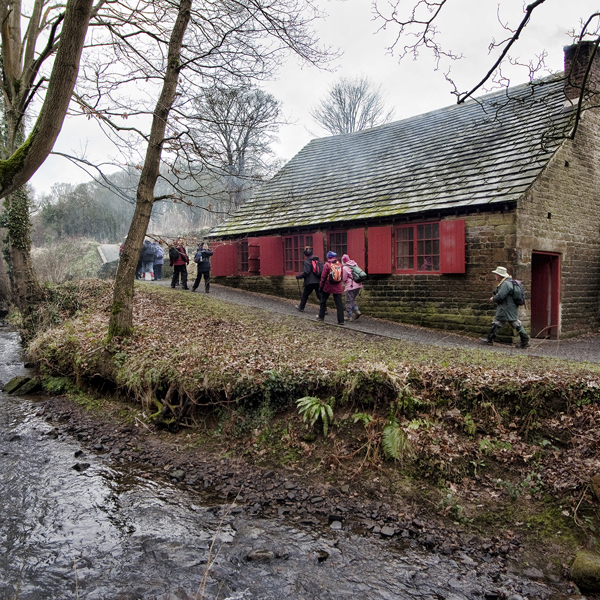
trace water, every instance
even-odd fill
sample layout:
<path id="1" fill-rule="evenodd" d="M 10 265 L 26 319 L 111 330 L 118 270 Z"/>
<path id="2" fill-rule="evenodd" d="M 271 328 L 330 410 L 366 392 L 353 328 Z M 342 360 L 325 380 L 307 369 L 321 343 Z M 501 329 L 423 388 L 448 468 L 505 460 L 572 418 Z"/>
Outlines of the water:
<path id="1" fill-rule="evenodd" d="M 506 590 L 505 598 L 559 598 L 543 587 L 507 575 L 492 581 L 489 568 L 465 555 L 460 560 L 400 548 L 397 543 L 358 536 L 341 531 L 296 528 L 283 519 L 267 520 L 248 515 L 243 508 L 230 505 L 209 505 L 192 491 L 150 480 L 134 468 L 112 468 L 68 438 L 59 438 L 41 413 L 39 400 L 0 395 L 0 600 L 135 600 L 217 599 L 222 600 L 395 599 L 456 600 L 494 598 L 493 591 Z M 18 335 L 0 328 L 0 383 L 26 371 L 20 360 Z"/>

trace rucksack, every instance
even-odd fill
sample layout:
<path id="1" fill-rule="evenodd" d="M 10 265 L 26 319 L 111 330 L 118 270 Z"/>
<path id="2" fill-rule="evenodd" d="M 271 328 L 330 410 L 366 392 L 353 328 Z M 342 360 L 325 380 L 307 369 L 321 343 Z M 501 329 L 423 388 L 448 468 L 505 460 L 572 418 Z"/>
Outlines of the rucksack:
<path id="1" fill-rule="evenodd" d="M 180 255 L 180 253 L 176 247 L 172 246 L 169 250 L 169 258 L 174 261 L 178 259 Z"/>
<path id="2" fill-rule="evenodd" d="M 202 251 L 198 249 L 194 257 L 194 261 L 195 263 L 199 263 L 203 261 Z"/>
<path id="3" fill-rule="evenodd" d="M 357 265 L 353 265 L 349 268 L 351 268 L 353 279 L 355 283 L 360 283 L 367 279 L 367 274 Z"/>
<path id="4" fill-rule="evenodd" d="M 330 263 L 330 271 L 328 277 L 330 283 L 338 283 L 342 281 L 342 267 L 341 262 L 338 261 Z"/>
<path id="5" fill-rule="evenodd" d="M 323 264 L 320 260 L 316 259 L 312 259 L 312 272 L 316 275 L 320 277 L 322 273 L 323 268 Z"/>
<path id="6" fill-rule="evenodd" d="M 525 294 L 524 287 L 521 281 L 513 279 L 512 282 L 513 286 L 512 293 L 513 299 L 516 306 L 525 306 Z"/>

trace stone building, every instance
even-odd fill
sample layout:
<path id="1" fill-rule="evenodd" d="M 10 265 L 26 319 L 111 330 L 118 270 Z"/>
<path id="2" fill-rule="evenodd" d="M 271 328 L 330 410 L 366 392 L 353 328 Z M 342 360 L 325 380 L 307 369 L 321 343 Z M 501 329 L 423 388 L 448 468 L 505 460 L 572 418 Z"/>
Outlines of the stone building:
<path id="1" fill-rule="evenodd" d="M 488 299 L 495 284 L 491 272 L 499 264 L 524 283 L 528 299 L 521 318 L 533 336 L 557 339 L 596 330 L 600 323 L 599 297 L 600 287 L 600 116 L 595 109 L 577 111 L 581 83 L 572 77 L 587 70 L 571 65 L 586 65 L 594 46 L 585 43 L 565 48 L 565 73 L 503 90 L 461 104 L 356 133 L 313 140 L 228 221 L 213 230 L 213 274 L 219 283 L 291 298 L 299 297 L 294 275 L 302 270 L 302 249 L 310 245 L 321 258 L 330 249 L 355 259 L 369 275 L 361 297 L 361 311 L 372 316 L 426 326 L 478 334 L 487 331 L 494 310 Z M 586 88 L 586 103 L 592 102 L 594 77 Z"/>

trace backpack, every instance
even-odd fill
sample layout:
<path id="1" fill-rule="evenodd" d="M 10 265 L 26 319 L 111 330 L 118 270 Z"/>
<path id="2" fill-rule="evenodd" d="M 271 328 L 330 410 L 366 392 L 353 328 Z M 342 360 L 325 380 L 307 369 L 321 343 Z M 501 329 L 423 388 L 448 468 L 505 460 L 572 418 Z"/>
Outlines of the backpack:
<path id="1" fill-rule="evenodd" d="M 524 288 L 522 283 L 518 280 L 513 279 L 512 282 L 513 286 L 512 293 L 513 299 L 516 306 L 525 306 L 525 293 Z"/>
<path id="2" fill-rule="evenodd" d="M 328 276 L 329 282 L 334 284 L 342 281 L 342 267 L 341 262 L 338 261 L 330 263 L 330 271 Z"/>
<path id="3" fill-rule="evenodd" d="M 316 259 L 312 259 L 312 272 L 319 277 L 321 276 L 323 268 L 323 264 L 320 260 Z"/>
<path id="4" fill-rule="evenodd" d="M 354 265 L 350 267 L 352 272 L 353 279 L 355 283 L 360 283 L 367 279 L 367 275 L 358 265 Z"/>
<path id="5" fill-rule="evenodd" d="M 194 257 L 194 261 L 195 263 L 199 263 L 203 261 L 202 251 L 198 249 Z"/>
<path id="6" fill-rule="evenodd" d="M 164 252 L 160 246 L 156 246 L 155 249 L 155 256 L 157 259 L 161 259 L 164 258 Z"/>
<path id="7" fill-rule="evenodd" d="M 169 248 L 169 258 L 174 261 L 178 259 L 180 255 L 180 253 L 175 246 L 173 246 Z"/>

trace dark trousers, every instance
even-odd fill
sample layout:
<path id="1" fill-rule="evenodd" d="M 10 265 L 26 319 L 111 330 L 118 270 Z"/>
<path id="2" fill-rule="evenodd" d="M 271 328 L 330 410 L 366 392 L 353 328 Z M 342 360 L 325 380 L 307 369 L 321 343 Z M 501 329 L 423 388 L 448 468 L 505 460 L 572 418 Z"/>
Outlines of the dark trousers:
<path id="1" fill-rule="evenodd" d="M 313 284 L 308 284 L 304 286 L 299 307 L 300 310 L 304 310 L 304 309 L 309 297 L 314 290 L 320 303 L 321 299 L 321 292 L 319 288 L 319 283 L 315 283 Z"/>
<path id="2" fill-rule="evenodd" d="M 161 280 L 162 278 L 162 269 L 163 265 L 161 264 L 154 264 L 154 268 L 155 280 Z"/>
<path id="3" fill-rule="evenodd" d="M 344 324 L 344 310 L 342 298 L 342 293 L 334 293 L 333 296 L 335 304 L 337 311 L 337 316 L 338 324 Z M 324 319 L 326 310 L 326 303 L 330 293 L 323 291 L 321 293 L 321 297 L 319 315 L 319 319 Z"/>
<path id="4" fill-rule="evenodd" d="M 185 264 L 181 265 L 175 265 L 172 279 L 171 286 L 173 289 L 179 282 L 179 278 L 181 274 L 181 283 L 183 289 L 188 289 L 187 278 L 187 268 Z"/>
<path id="5" fill-rule="evenodd" d="M 192 288 L 195 291 L 199 286 L 203 275 L 204 276 L 205 290 L 206 293 L 209 293 L 210 285 L 210 271 L 201 271 L 199 270 Z"/>

